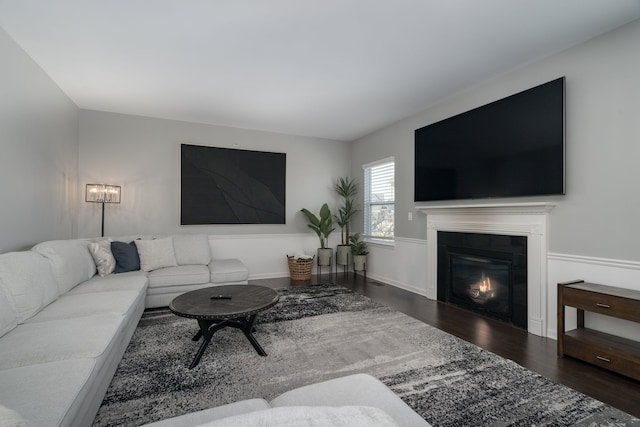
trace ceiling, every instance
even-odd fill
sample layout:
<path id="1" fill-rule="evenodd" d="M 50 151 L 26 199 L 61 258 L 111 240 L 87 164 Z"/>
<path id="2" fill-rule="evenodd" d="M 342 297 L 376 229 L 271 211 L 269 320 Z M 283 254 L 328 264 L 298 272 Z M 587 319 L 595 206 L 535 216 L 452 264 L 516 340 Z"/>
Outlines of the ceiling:
<path id="1" fill-rule="evenodd" d="M 0 0 L 0 26 L 29 54 L 80 108 L 263 130 L 348 141 L 353 140 L 420 111 L 463 88 L 567 48 L 640 17 L 640 0 L 240 0 Z"/>

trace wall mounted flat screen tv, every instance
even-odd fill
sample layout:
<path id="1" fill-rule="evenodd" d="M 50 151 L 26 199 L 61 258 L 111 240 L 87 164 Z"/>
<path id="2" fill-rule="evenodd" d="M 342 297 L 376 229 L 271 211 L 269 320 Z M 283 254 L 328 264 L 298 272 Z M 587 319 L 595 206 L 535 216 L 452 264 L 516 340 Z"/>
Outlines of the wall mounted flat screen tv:
<path id="1" fill-rule="evenodd" d="M 424 127 L 415 131 L 415 201 L 429 201 L 555 195 L 565 194 L 565 78 L 563 77 Z"/>

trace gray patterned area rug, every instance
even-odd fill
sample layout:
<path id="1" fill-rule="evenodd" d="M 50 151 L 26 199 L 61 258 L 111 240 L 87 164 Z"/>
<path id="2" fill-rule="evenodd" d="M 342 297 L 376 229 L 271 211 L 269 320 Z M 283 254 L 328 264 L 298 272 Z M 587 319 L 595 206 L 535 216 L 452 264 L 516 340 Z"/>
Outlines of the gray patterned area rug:
<path id="1" fill-rule="evenodd" d="M 554 426 L 567 425 L 590 426 L 615 426 L 640 425 L 640 420 L 532 372 L 509 360 L 500 357 L 342 287 L 333 284 L 280 289 L 281 299 L 276 306 L 260 315 L 255 335 L 269 356 L 260 357 L 240 331 L 228 328 L 217 332 L 198 366 L 190 371 L 188 367 L 199 345 L 191 340 L 197 329 L 196 321 L 175 316 L 165 308 L 145 312 L 110 386 L 95 421 L 95 426 L 138 425 L 243 399 L 261 397 L 269 400 L 283 392 L 300 386 L 355 373 L 366 372 L 382 380 L 416 411 L 434 426 Z"/>

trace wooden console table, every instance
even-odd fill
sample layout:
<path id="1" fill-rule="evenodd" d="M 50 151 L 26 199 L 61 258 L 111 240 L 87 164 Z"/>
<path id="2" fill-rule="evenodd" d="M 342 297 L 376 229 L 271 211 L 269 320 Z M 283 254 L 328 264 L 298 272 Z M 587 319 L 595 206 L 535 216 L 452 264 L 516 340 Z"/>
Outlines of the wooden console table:
<path id="1" fill-rule="evenodd" d="M 640 342 L 585 328 L 584 315 L 585 311 L 597 313 L 634 322 L 640 322 L 640 292 L 632 290 L 578 281 L 558 283 L 558 353 L 560 357 L 567 355 L 635 379 L 640 381 Z M 575 307 L 577 311 L 577 330 L 565 331 L 565 306 Z"/>

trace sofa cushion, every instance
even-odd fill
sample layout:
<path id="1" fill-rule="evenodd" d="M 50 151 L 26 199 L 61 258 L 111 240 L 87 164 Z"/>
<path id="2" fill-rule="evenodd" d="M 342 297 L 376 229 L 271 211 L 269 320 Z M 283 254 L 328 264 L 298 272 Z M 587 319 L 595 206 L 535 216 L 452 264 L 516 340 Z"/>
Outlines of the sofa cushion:
<path id="1" fill-rule="evenodd" d="M 15 313 L 6 296 L 4 291 L 0 286 L 0 337 L 17 326 L 17 321 Z"/>
<path id="2" fill-rule="evenodd" d="M 183 266 L 170 267 L 158 269 L 148 273 L 149 284 L 149 288 L 155 288 L 159 287 L 179 285 L 200 284 L 209 283 L 210 275 L 209 268 L 205 265 L 181 265 Z"/>
<path id="3" fill-rule="evenodd" d="M 354 374 L 298 388 L 284 393 L 274 399 L 270 402 L 273 407 L 288 406 L 332 406 L 343 405 L 347 401 L 351 405 L 373 406 L 381 409 L 391 416 L 398 424 L 408 427 L 425 427 L 430 425 L 404 402 L 390 389 L 377 379 L 367 374 Z"/>
<path id="4" fill-rule="evenodd" d="M 127 243 L 120 241 L 111 241 L 111 247 L 112 253 L 116 261 L 116 265 L 113 273 L 120 273 L 140 270 L 140 259 L 138 253 L 137 247 L 133 241 Z"/>
<path id="5" fill-rule="evenodd" d="M 211 283 L 242 282 L 248 280 L 249 274 L 248 270 L 240 260 L 236 259 L 221 259 L 217 260 L 212 260 L 209 266 Z"/>
<path id="6" fill-rule="evenodd" d="M 74 318 L 48 321 L 44 322 L 26 323 L 10 331 L 0 339 L 0 370 L 64 359 L 81 358 L 92 358 L 101 356 L 113 341 L 117 339 L 124 320 L 122 315 L 111 313 Z"/>
<path id="7" fill-rule="evenodd" d="M 88 358 L 57 361 L 20 367 L 11 369 L 0 370 L 0 401 L 18 412 L 27 420 L 29 426 L 55 426 L 64 425 L 63 420 L 67 418 L 66 425 L 70 425 L 69 420 L 74 420 L 74 410 L 81 394 L 91 386 L 89 382 L 96 364 L 95 359 Z M 0 425 L 5 426 L 1 421 Z"/>
<path id="8" fill-rule="evenodd" d="M 173 242 L 177 264 L 180 265 L 208 265 L 211 260 L 211 254 L 208 236 L 203 234 L 179 235 L 173 236 Z"/>
<path id="9" fill-rule="evenodd" d="M 29 425 L 27 421 L 16 411 L 5 406 L 0 403 L 0 426 L 7 427 L 28 427 Z"/>
<path id="10" fill-rule="evenodd" d="M 59 293 L 62 294 L 70 290 L 78 284 L 87 280 L 96 274 L 96 266 L 88 249 L 89 241 L 79 240 L 58 240 L 40 243 L 31 249 L 47 258 L 51 263 L 58 286 Z"/>
<path id="11" fill-rule="evenodd" d="M 132 291 L 110 291 L 112 292 L 90 293 L 69 295 L 67 294 L 62 296 L 30 319 L 25 323 L 43 322 L 47 321 L 71 318 L 88 316 L 101 313 L 116 313 L 122 315 L 127 315 L 138 306 L 136 302 L 144 297 L 140 292 Z"/>
<path id="12" fill-rule="evenodd" d="M 136 234 L 132 235 L 111 236 L 107 237 L 112 240 L 110 241 L 131 242 L 135 240 L 145 240 L 152 239 L 155 237 L 152 235 L 143 235 Z M 99 241 L 105 238 L 97 238 L 93 240 L 95 241 Z"/>
<path id="13" fill-rule="evenodd" d="M 54 276 L 50 262 L 35 252 L 29 251 L 7 253 L 0 255 L 0 286 L 5 292 L 6 298 L 13 309 L 18 323 L 22 323 L 56 299 L 59 294 L 58 284 Z"/>
<path id="14" fill-rule="evenodd" d="M 179 416 L 166 419 L 145 425 L 145 427 L 188 427 L 200 425 L 210 421 L 270 408 L 270 406 L 266 400 L 262 399 L 249 399 L 190 413 Z"/>
<path id="15" fill-rule="evenodd" d="M 87 281 L 80 284 L 64 295 L 72 295 L 98 292 L 123 291 L 131 290 L 138 292 L 143 292 L 147 289 L 148 279 L 145 272 L 138 270 L 137 271 L 127 272 L 114 275 L 109 275 L 102 277 L 97 275 Z"/>
<path id="16" fill-rule="evenodd" d="M 96 265 L 99 276 L 105 276 L 114 272 L 116 263 L 115 259 L 111 251 L 111 239 L 106 239 L 98 242 L 93 242 L 88 245 L 88 248 L 93 258 Z"/>
<path id="17" fill-rule="evenodd" d="M 213 286 L 220 286 L 222 285 L 202 284 L 197 284 L 195 285 L 181 285 L 152 288 L 148 288 L 145 301 L 145 308 L 168 307 L 174 298 L 184 293 Z"/>
<path id="18" fill-rule="evenodd" d="M 140 266 L 141 270 L 149 272 L 161 268 L 177 266 L 177 264 L 173 246 L 173 241 L 172 237 L 168 237 L 151 240 L 135 240 L 135 241 L 140 259 Z"/>
<path id="19" fill-rule="evenodd" d="M 282 427 L 318 427 L 322 426 L 343 427 L 400 427 L 393 419 L 381 409 L 373 407 L 353 406 L 321 407 L 316 406 L 310 407 L 284 407 L 272 408 L 234 416 L 217 420 L 202 424 L 200 426 L 218 427 L 259 426 Z"/>

